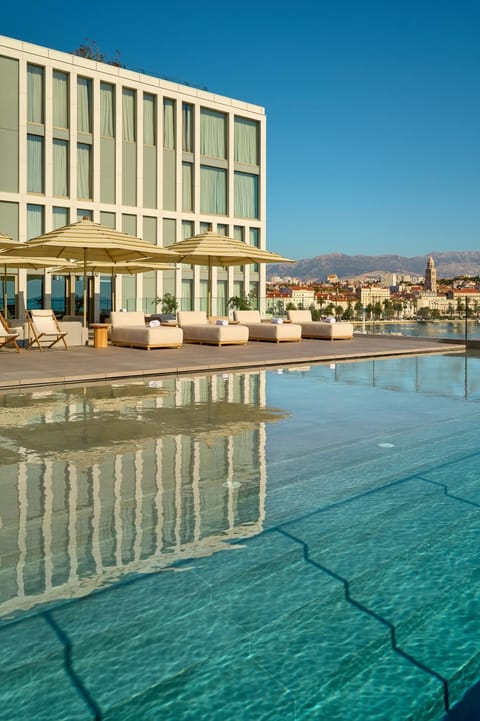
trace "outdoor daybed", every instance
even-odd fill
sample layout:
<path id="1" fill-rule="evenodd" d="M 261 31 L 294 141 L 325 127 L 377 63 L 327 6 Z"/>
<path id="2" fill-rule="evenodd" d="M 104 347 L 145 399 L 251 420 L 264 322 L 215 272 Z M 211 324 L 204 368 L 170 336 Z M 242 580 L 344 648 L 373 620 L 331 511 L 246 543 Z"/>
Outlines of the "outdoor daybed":
<path id="1" fill-rule="evenodd" d="M 152 348 L 171 347 L 178 348 L 182 346 L 183 340 L 183 333 L 180 328 L 163 326 L 159 325 L 151 326 L 145 324 L 145 318 L 143 313 L 133 311 L 121 312 L 117 311 L 110 314 L 111 325 L 110 336 L 112 345 L 142 348 L 149 350 Z"/>
<path id="2" fill-rule="evenodd" d="M 353 324 L 348 322 L 338 322 L 312 321 L 310 310 L 288 310 L 287 315 L 288 319 L 301 325 L 302 338 L 313 338 L 333 340 L 350 340 L 353 335 Z"/>
<path id="3" fill-rule="evenodd" d="M 234 312 L 234 319 L 244 326 L 248 328 L 250 340 L 278 342 L 289 341 L 300 341 L 302 336 L 301 328 L 298 324 L 288 323 L 262 322 L 259 311 L 251 310 L 242 311 L 238 310 Z"/>
<path id="4" fill-rule="evenodd" d="M 237 325 L 229 325 L 227 321 L 217 321 L 214 323 L 210 323 L 205 312 L 201 311 L 178 311 L 177 316 L 179 324 L 183 331 L 185 342 L 204 344 L 211 344 L 219 346 L 230 344 L 235 344 L 246 345 L 249 339 L 248 328 Z"/>

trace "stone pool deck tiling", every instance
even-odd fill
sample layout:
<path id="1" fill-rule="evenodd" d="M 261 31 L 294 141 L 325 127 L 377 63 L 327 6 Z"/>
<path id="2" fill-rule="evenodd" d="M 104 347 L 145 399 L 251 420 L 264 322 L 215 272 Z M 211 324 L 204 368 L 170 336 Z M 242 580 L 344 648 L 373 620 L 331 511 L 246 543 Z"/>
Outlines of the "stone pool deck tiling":
<path id="1" fill-rule="evenodd" d="M 445 340 L 403 336 L 373 335 L 357 335 L 350 341 L 303 340 L 299 343 L 272 343 L 250 342 L 245 346 L 215 346 L 192 344 L 185 344 L 179 349 L 155 349 L 149 351 L 112 346 L 102 349 L 96 349 L 91 346 L 75 346 L 66 351 L 60 348 L 41 351 L 30 349 L 18 353 L 14 350 L 4 349 L 0 350 L 0 388 L 7 389 L 30 386 L 111 380 L 122 378 L 191 373 L 297 364 L 344 361 L 412 354 L 454 352 L 465 351 L 464 343 L 449 342 Z"/>

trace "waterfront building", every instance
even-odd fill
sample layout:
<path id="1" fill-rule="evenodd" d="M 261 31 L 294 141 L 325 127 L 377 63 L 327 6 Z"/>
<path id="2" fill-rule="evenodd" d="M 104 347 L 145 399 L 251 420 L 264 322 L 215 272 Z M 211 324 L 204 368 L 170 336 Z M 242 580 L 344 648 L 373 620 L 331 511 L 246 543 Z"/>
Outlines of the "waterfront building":
<path id="1" fill-rule="evenodd" d="M 266 116 L 262 107 L 128 69 L 0 36 L 0 231 L 22 241 L 85 217 L 164 247 L 212 227 L 217 232 L 265 249 L 266 245 Z M 110 311 L 111 283 L 115 282 L 118 307 L 149 312 L 157 310 L 153 300 L 168 292 L 176 297 L 182 309 L 207 309 L 207 269 L 182 264 L 176 270 L 116 278 L 103 274 L 89 280 L 89 320 L 96 320 Z M 67 312 L 67 297 L 76 296 L 78 313 L 83 303 L 83 278 L 21 270 L 8 276 L 8 307 L 11 316 L 22 312 L 22 303 L 30 307 L 53 307 L 59 315 Z M 265 296 L 265 265 L 247 265 L 240 267 L 212 270 L 214 313 L 226 313 L 229 297 L 252 294 L 259 299 Z"/>

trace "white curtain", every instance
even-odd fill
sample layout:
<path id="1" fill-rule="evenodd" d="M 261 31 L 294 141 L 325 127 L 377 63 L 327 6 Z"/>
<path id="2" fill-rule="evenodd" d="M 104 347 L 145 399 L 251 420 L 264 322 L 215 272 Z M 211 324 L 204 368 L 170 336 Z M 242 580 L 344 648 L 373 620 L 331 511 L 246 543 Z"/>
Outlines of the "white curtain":
<path id="1" fill-rule="evenodd" d="M 68 196 L 68 142 L 63 140 L 55 139 L 53 141 L 53 195 L 58 196 Z"/>
<path id="2" fill-rule="evenodd" d="M 201 111 L 201 155 L 210 157 L 226 159 L 226 116 L 222 113 L 202 108 Z"/>
<path id="3" fill-rule="evenodd" d="M 43 137 L 30 134 L 27 137 L 27 188 L 28 192 L 44 193 L 43 180 Z"/>
<path id="4" fill-rule="evenodd" d="M 201 166 L 200 189 L 200 198 L 201 212 L 219 215 L 227 215 L 227 202 L 226 171 L 222 169 L 214 168 L 207 166 Z"/>
<path id="5" fill-rule="evenodd" d="M 122 109 L 123 131 L 123 141 L 134 142 L 136 138 L 135 127 L 135 91 L 127 88 L 123 88 L 122 93 Z"/>
<path id="6" fill-rule="evenodd" d="M 184 162 L 182 165 L 182 211 L 193 211 L 193 164 Z"/>
<path id="7" fill-rule="evenodd" d="M 193 236 L 194 232 L 194 225 L 192 221 L 182 221 L 182 238 L 185 239 Z"/>
<path id="8" fill-rule="evenodd" d="M 185 102 L 182 107 L 183 124 L 182 128 L 182 132 L 183 152 L 193 152 L 193 106 Z"/>
<path id="9" fill-rule="evenodd" d="M 91 198 L 91 172 L 90 168 L 91 162 L 91 147 L 87 144 L 78 143 L 77 148 L 77 197 L 87 199 Z"/>
<path id="10" fill-rule="evenodd" d="M 156 145 L 155 120 L 155 95 L 143 93 L 143 134 L 144 132 L 143 141 L 144 145 L 148 145 L 152 146 Z"/>
<path id="11" fill-rule="evenodd" d="M 44 207 L 39 205 L 27 204 L 27 239 L 35 237 L 43 233 L 44 217 Z"/>
<path id="12" fill-rule="evenodd" d="M 175 149 L 175 134 L 174 111 L 174 101 L 170 99 L 164 99 L 164 149 Z"/>
<path id="13" fill-rule="evenodd" d="M 53 123 L 54 127 L 64 129 L 68 128 L 68 76 L 66 73 L 55 70 L 53 72 Z"/>
<path id="14" fill-rule="evenodd" d="M 235 117 L 234 124 L 234 156 L 235 162 L 244 163 L 254 165 L 258 165 L 258 122 L 239 117 Z"/>
<path id="15" fill-rule="evenodd" d="M 234 213 L 236 217 L 245 218 L 258 218 L 258 177 L 255 175 L 237 172 L 234 172 Z"/>
<path id="16" fill-rule="evenodd" d="M 28 65 L 27 80 L 27 91 L 28 97 L 27 108 L 28 106 L 27 115 L 28 122 L 40 124 L 44 122 L 43 96 L 44 78 L 44 71 L 42 67 L 32 65 Z"/>
<path id="17" fill-rule="evenodd" d="M 77 129 L 79 132 L 90 133 L 92 132 L 91 121 L 91 79 L 79 77 L 77 81 Z"/>
<path id="18" fill-rule="evenodd" d="M 106 137 L 114 137 L 114 89 L 113 85 L 102 82 L 100 86 L 100 114 L 101 136 Z"/>
<path id="19" fill-rule="evenodd" d="M 53 207 L 52 212 L 52 221 L 54 229 L 61 227 L 68 224 L 69 211 L 68 208 L 58 207 Z"/>

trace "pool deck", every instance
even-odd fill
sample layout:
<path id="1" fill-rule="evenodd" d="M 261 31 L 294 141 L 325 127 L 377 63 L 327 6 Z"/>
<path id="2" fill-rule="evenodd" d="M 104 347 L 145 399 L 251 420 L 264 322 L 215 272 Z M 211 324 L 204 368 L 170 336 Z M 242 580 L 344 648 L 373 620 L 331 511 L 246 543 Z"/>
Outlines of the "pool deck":
<path id="1" fill-rule="evenodd" d="M 301 365 L 325 362 L 334 362 L 415 354 L 463 352 L 466 344 L 439 339 L 381 334 L 377 335 L 356 335 L 351 341 L 303 340 L 299 343 L 286 342 L 278 344 L 266 342 L 250 342 L 245 346 L 227 346 L 219 347 L 185 343 L 181 349 L 167 349 L 143 350 L 109 346 L 103 349 L 96 349 L 92 345 L 71 347 L 68 351 L 60 347 L 41 352 L 33 349 L 17 351 L 4 348 L 0 351 L 0 388 L 5 390 L 33 386 L 114 380 L 124 378 L 141 378 L 151 376 L 175 375 L 237 369 L 276 367 L 297 364 Z"/>

